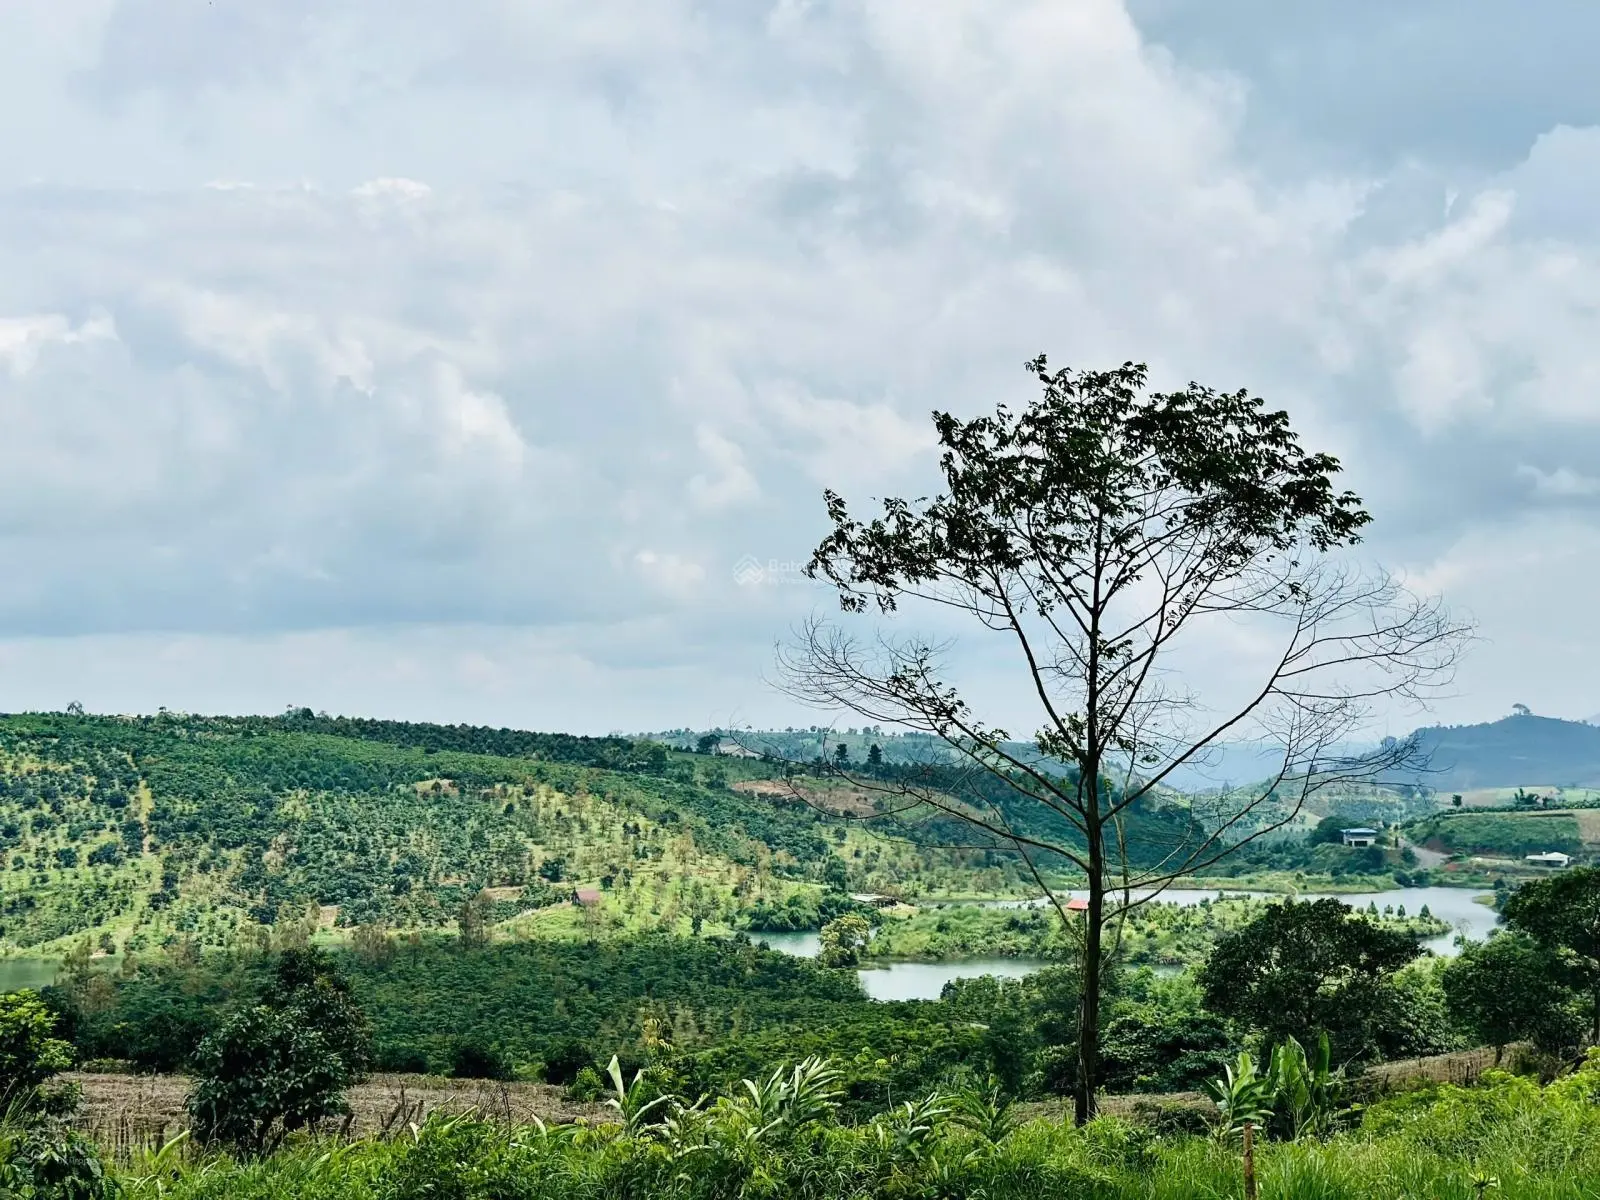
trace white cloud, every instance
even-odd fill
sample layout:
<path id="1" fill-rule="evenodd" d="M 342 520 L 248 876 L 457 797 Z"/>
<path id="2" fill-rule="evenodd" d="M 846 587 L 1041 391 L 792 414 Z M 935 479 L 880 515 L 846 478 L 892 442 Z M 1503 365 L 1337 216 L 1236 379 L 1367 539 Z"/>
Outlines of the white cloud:
<path id="1" fill-rule="evenodd" d="M 1586 497 L 1600 494 L 1600 479 L 1576 471 L 1569 467 L 1563 466 L 1547 471 L 1528 464 L 1519 464 L 1516 474 L 1529 480 L 1535 493 L 1542 496 L 1559 499 Z"/>
<path id="2" fill-rule="evenodd" d="M 704 567 L 678 555 L 646 549 L 636 552 L 634 560 L 644 577 L 655 587 L 667 595 L 679 598 L 686 598 L 697 593 L 705 578 Z"/>
<path id="3" fill-rule="evenodd" d="M 695 431 L 695 443 L 708 470 L 697 473 L 688 480 L 688 494 L 695 507 L 704 511 L 712 511 L 752 500 L 759 494 L 758 484 L 746 465 L 744 453 L 740 446 L 710 425 L 702 424 Z"/>
<path id="4" fill-rule="evenodd" d="M 52 344 L 69 346 L 97 340 L 117 340 L 114 322 L 104 313 L 75 326 L 61 313 L 12 318 L 0 318 L 0 362 L 4 362 L 14 377 L 27 374 L 36 365 L 42 348 Z"/>
<path id="5" fill-rule="evenodd" d="M 0 546 L 29 569 L 0 582 L 0 635 L 25 639 L 40 679 L 58 634 L 63 671 L 83 670 L 71 638 L 199 635 L 227 638 L 236 662 L 258 662 L 250 640 L 363 629 L 363 661 L 396 658 L 421 627 L 530 627 L 555 647 L 591 639 L 655 660 L 663 722 L 683 709 L 678 684 L 749 696 L 782 620 L 820 601 L 811 588 L 739 590 L 728 575 L 739 556 L 802 561 L 823 530 L 819 488 L 836 486 L 856 504 L 931 481 L 931 409 L 971 413 L 1028 397 L 1027 357 L 1089 366 L 1145 358 L 1159 383 L 1246 387 L 1290 408 L 1309 441 L 1336 449 L 1380 513 L 1372 548 L 1415 566 L 1484 525 L 1590 495 L 1586 465 L 1600 449 L 1600 235 L 1585 181 L 1600 177 L 1600 134 L 1577 112 L 1523 137 L 1520 162 L 1489 172 L 1378 163 L 1260 151 L 1258 79 L 1216 70 L 1178 39 L 1160 47 L 1116 0 L 914 0 L 708 5 L 685 0 L 567 0 L 545 5 L 303 0 L 193 12 L 148 0 L 0 12 L 0 253 Z M 720 622 L 718 682 L 694 665 L 699 621 Z M 1482 584 L 1472 571 L 1450 578 L 1470 597 Z"/>

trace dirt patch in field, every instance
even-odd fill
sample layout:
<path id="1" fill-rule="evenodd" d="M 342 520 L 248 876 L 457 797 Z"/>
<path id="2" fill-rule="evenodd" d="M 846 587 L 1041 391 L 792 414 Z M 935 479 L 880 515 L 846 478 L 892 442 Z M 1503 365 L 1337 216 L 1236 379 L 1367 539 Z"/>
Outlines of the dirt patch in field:
<path id="1" fill-rule="evenodd" d="M 1581 841 L 1587 845 L 1600 845 L 1600 809 L 1578 809 L 1571 812 L 1577 823 Z"/>
<path id="2" fill-rule="evenodd" d="M 732 789 L 748 794 L 805 803 L 827 813 L 857 817 L 871 816 L 875 812 L 873 794 L 865 790 L 847 787 L 821 787 L 806 782 L 763 779 L 739 781 L 730 785 Z"/>
<path id="3" fill-rule="evenodd" d="M 562 1089 L 551 1085 L 451 1079 L 419 1075 L 381 1074 L 348 1091 L 353 1116 L 330 1131 L 350 1136 L 372 1136 L 406 1129 L 407 1123 L 420 1123 L 430 1112 L 468 1113 L 512 1124 L 530 1124 L 535 1117 L 551 1124 L 607 1121 L 611 1111 L 600 1105 L 579 1103 L 566 1098 Z M 82 1088 L 82 1105 L 74 1124 L 102 1145 L 119 1149 L 160 1144 L 188 1127 L 183 1103 L 192 1082 L 185 1076 L 72 1073 L 62 1078 Z"/>
<path id="4" fill-rule="evenodd" d="M 767 779 L 752 779 L 734 782 L 729 786 L 733 790 L 754 795 L 792 795 L 793 791 L 791 785 L 781 780 Z"/>
<path id="5" fill-rule="evenodd" d="M 602 1105 L 567 1100 L 561 1087 L 539 1084 L 446 1079 L 432 1076 L 383 1074 L 349 1091 L 352 1118 L 328 1128 L 327 1132 L 347 1136 L 380 1136 L 404 1131 L 410 1123 L 420 1123 L 430 1112 L 467 1113 L 513 1125 L 528 1125 L 536 1117 L 548 1124 L 610 1122 L 615 1114 Z M 161 1144 L 188 1127 L 183 1105 L 191 1080 L 182 1076 L 73 1073 L 61 1077 L 82 1087 L 83 1104 L 75 1124 L 102 1146 L 118 1152 Z M 1489 1048 L 1387 1063 L 1368 1070 L 1356 1083 L 1356 1091 L 1370 1098 L 1424 1082 L 1446 1082 L 1471 1086 L 1494 1061 L 1494 1051 Z M 1137 1119 L 1162 1110 L 1189 1108 L 1204 1116 L 1215 1111 L 1209 1100 L 1198 1092 L 1114 1095 L 1101 1097 L 1101 1111 Z M 1025 1117 L 1070 1119 L 1070 1102 L 1054 1099 L 1021 1105 Z M 1507 1047 L 1508 1059 L 1517 1047 Z"/>

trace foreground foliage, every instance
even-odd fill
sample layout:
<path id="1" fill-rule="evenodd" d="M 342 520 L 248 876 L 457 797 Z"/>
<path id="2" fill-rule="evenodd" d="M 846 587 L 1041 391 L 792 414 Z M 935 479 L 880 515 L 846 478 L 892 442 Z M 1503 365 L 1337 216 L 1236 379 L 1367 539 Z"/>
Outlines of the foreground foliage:
<path id="1" fill-rule="evenodd" d="M 1046 1119 L 1023 1125 L 979 1095 L 922 1097 L 852 1126 L 835 1121 L 828 1068 L 813 1061 L 755 1080 L 710 1104 L 676 1105 L 646 1094 L 644 1081 L 615 1080 L 619 1124 L 510 1129 L 459 1118 L 436 1118 L 390 1142 L 300 1145 L 248 1165 L 220 1156 L 151 1155 L 127 1165 L 119 1180 L 131 1197 L 365 1200 L 442 1197 L 458 1200 L 585 1200 L 617 1197 L 705 1198 L 782 1196 L 793 1199 L 1085 1196 L 1098 1200 L 1159 1200 L 1239 1194 L 1240 1164 L 1237 1145 L 1211 1137 L 1163 1135 L 1114 1117 L 1101 1117 L 1080 1131 Z M 1468 1200 L 1491 1189 L 1502 1200 L 1576 1200 L 1595 1197 L 1600 1163 L 1600 1061 L 1545 1088 L 1530 1080 L 1493 1073 L 1476 1089 L 1442 1086 L 1374 1104 L 1358 1125 L 1320 1139 L 1304 1127 L 1298 1141 L 1265 1141 L 1256 1154 L 1262 1195 L 1287 1200 L 1402 1200 L 1416 1196 Z"/>

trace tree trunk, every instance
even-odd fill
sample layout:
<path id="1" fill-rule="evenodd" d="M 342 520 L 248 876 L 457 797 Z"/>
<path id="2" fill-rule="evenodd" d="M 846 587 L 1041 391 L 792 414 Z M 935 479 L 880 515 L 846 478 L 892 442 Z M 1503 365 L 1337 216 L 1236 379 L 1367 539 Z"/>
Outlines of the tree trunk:
<path id="1" fill-rule="evenodd" d="M 1100 1002 L 1102 967 L 1102 941 L 1105 899 L 1103 856 L 1099 829 L 1091 825 L 1087 909 L 1084 915 L 1084 945 L 1081 977 L 1082 989 L 1078 1026 L 1078 1067 L 1075 1100 L 1075 1123 L 1080 1126 L 1094 1118 L 1100 1061 Z"/>

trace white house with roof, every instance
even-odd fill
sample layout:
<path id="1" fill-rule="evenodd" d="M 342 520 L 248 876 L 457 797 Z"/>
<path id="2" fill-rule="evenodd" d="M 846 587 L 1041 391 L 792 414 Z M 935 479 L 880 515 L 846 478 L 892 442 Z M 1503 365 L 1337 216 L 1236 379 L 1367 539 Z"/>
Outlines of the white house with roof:
<path id="1" fill-rule="evenodd" d="M 1525 856 L 1525 861 L 1532 866 L 1555 869 L 1560 869 L 1568 867 L 1571 861 L 1571 856 L 1561 852 L 1548 851 Z"/>
<path id="2" fill-rule="evenodd" d="M 1340 830 L 1343 845 L 1350 847 L 1370 847 L 1376 844 L 1379 833 L 1377 829 L 1366 827 L 1353 827 Z"/>

